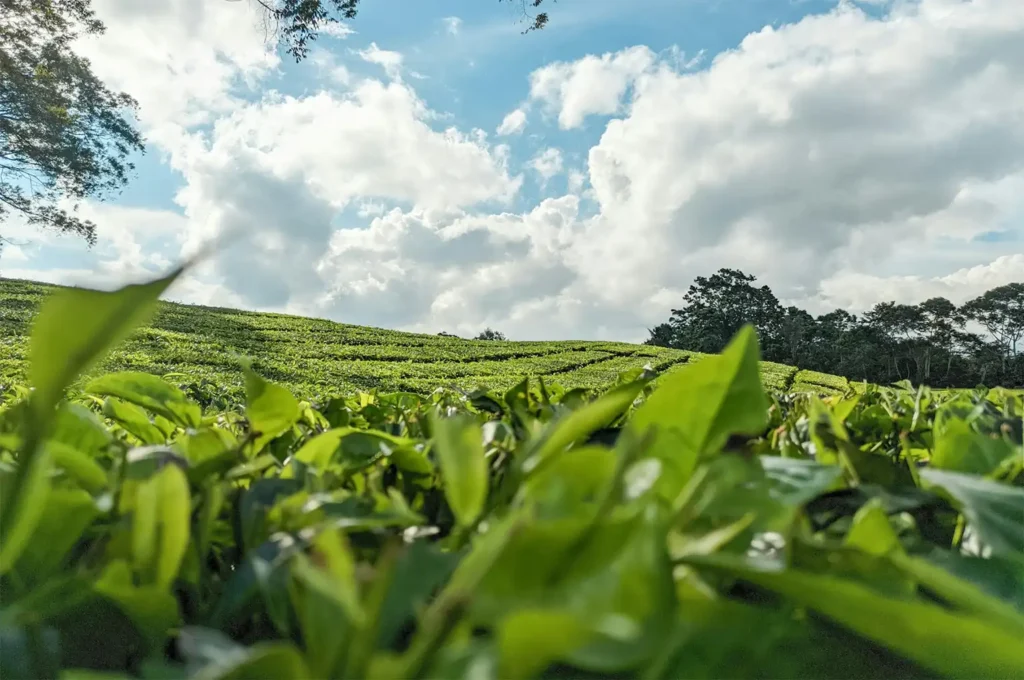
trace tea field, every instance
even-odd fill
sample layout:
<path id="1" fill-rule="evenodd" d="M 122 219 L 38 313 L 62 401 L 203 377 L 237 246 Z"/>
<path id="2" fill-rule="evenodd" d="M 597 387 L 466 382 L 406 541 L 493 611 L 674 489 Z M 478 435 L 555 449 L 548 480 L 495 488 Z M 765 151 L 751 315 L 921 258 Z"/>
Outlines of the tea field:
<path id="1" fill-rule="evenodd" d="M 173 276 L 108 293 L 62 288 L 40 304 L 41 287 L 6 281 L 5 345 L 14 351 L 0 397 L 0 678 L 83 680 L 309 680 L 636 678 L 651 680 L 742 678 L 1021 678 L 1024 669 L 1024 398 L 1004 389 L 934 392 L 874 386 L 821 397 L 823 377 L 761 362 L 754 329 L 744 327 L 720 355 L 696 357 L 607 344 L 482 344 L 374 331 L 285 317 L 156 305 Z M 528 378 L 503 389 L 359 392 L 322 399 L 305 396 L 338 386 L 344 366 L 405 364 L 373 387 L 431 380 L 426 371 L 474 365 L 463 377 L 515 381 L 501 362 L 553 371 L 594 388 L 576 389 Z M 339 335 L 329 369 L 281 362 L 289 383 L 267 378 L 272 364 L 235 362 L 213 340 L 222 330 L 236 352 L 258 347 L 244 340 L 243 327 L 259 328 L 266 348 L 306 343 L 293 357 L 316 357 L 313 337 Z M 171 356 L 182 356 L 207 379 L 241 377 L 240 396 L 214 382 L 181 386 Z M 598 385 L 588 370 L 612 370 L 612 364 L 630 369 Z M 662 373 L 636 369 L 643 359 L 664 361 Z M 374 359 L 343 354 L 352 348 L 381 352 Z M 771 382 L 808 390 L 765 390 Z"/>
<path id="2" fill-rule="evenodd" d="M 212 399 L 219 394 L 240 397 L 242 390 L 241 358 L 251 358 L 255 371 L 306 398 L 373 390 L 428 393 L 439 387 L 456 386 L 470 390 L 481 385 L 504 391 L 525 376 L 544 377 L 568 388 L 605 386 L 624 371 L 649 365 L 656 373 L 665 373 L 706 355 L 658 347 L 604 342 L 532 342 L 476 341 L 433 335 L 411 334 L 299 317 L 167 303 L 160 303 L 155 317 L 94 369 L 94 376 L 107 371 L 130 370 L 170 376 L 171 381 Z M 0 384 L 24 380 L 28 328 L 42 298 L 57 287 L 19 280 L 0 279 Z M 824 394 L 846 391 L 847 379 L 765 361 L 761 366 L 762 379 L 769 389 L 814 391 Z"/>

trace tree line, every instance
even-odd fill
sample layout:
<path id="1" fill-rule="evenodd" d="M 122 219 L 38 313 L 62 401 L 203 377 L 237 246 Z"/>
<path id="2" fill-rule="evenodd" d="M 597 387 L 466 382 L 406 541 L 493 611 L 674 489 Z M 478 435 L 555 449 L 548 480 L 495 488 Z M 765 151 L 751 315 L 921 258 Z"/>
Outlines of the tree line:
<path id="1" fill-rule="evenodd" d="M 646 344 L 710 353 L 720 352 L 736 331 L 749 322 L 758 329 L 764 359 L 880 384 L 904 380 L 936 387 L 1024 386 L 1024 282 L 996 287 L 959 307 L 944 297 L 935 297 L 914 305 L 883 301 L 859 316 L 840 309 L 816 317 L 797 306 L 784 307 L 767 285 L 756 286 L 756 278 L 738 270 L 724 268 L 709 277 L 698 277 L 688 290 L 679 309 L 673 309 L 668 321 L 650 329 Z"/>

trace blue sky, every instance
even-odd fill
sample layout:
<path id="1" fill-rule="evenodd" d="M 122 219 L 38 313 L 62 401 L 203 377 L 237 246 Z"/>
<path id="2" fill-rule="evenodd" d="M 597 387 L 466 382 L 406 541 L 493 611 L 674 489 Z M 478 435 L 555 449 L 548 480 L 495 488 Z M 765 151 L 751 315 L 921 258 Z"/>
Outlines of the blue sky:
<path id="1" fill-rule="evenodd" d="M 81 206 L 100 228 L 96 248 L 10 222 L 0 228 L 19 245 L 0 253 L 1 275 L 107 287 L 156 275 L 212 238 L 234 232 L 233 244 L 169 293 L 182 301 L 315 315 L 353 323 L 470 334 L 489 324 L 516 338 L 644 338 L 646 328 L 666 317 L 693 278 L 729 265 L 756 275 L 786 300 L 820 313 L 839 306 L 857 312 L 881 300 L 915 301 L 940 294 L 960 303 L 994 286 L 1024 278 L 1024 7 L 1018 0 L 560 0 L 549 5 L 550 26 L 524 36 L 517 3 L 470 0 L 364 0 L 357 20 L 316 42 L 310 58 L 300 63 L 271 49 L 251 3 L 202 0 L 94 0 L 108 34 L 78 45 L 103 80 L 140 100 L 140 124 L 150 143 L 136 176 L 118 197 Z"/>

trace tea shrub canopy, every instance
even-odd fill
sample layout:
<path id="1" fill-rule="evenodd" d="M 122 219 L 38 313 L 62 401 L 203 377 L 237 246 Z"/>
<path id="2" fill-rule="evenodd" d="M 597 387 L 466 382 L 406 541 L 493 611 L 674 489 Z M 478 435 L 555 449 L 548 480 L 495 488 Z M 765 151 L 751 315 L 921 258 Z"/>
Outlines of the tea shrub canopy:
<path id="1" fill-rule="evenodd" d="M 1024 458 L 1021 395 L 1004 390 L 945 391 L 836 384 L 829 390 L 791 391 L 794 384 L 818 385 L 829 378 L 760 363 L 757 336 L 748 326 L 717 356 L 664 355 L 668 370 L 614 364 L 620 375 L 571 387 L 490 369 L 505 382 L 487 389 L 394 390 L 399 381 L 444 382 L 434 375 L 385 374 L 377 390 L 322 397 L 316 394 L 343 364 L 325 355 L 323 374 L 306 354 L 284 381 L 269 374 L 288 362 L 260 352 L 252 363 L 216 363 L 200 387 L 164 370 L 155 350 L 128 371 L 124 348 L 157 339 L 180 308 L 155 303 L 176 275 L 109 293 L 59 289 L 4 340 L 20 354 L 0 402 L 0 676 L 7 678 L 689 678 L 1020 677 L 1024 672 Z M 521 357 L 530 366 L 574 366 L 580 351 L 592 364 L 555 374 L 573 381 L 580 371 L 621 360 L 613 350 L 583 345 Z M 392 334 L 382 352 L 405 346 L 427 354 L 426 338 Z M 239 319 L 204 333 L 240 344 Z M 267 326 L 259 342 L 287 352 L 278 327 Z M 439 346 L 457 353 L 466 341 L 444 340 Z M 5 330 L 21 323 L 7 305 Z M 186 366 L 203 366 L 199 349 Z M 476 357 L 452 366 L 488 363 Z"/>
<path id="2" fill-rule="evenodd" d="M 128 369 L 166 376 L 200 401 L 245 397 L 239 358 L 251 357 L 254 370 L 304 398 L 321 399 L 361 391 L 406 391 L 427 394 L 440 387 L 509 389 L 525 376 L 542 377 L 566 387 L 600 388 L 614 381 L 620 373 L 647 365 L 662 374 L 709 355 L 659 347 L 621 343 L 573 341 L 545 342 L 476 341 L 448 336 L 413 334 L 278 314 L 267 314 L 160 302 L 151 321 L 135 331 L 74 387 L 80 387 L 89 376 Z M 0 384 L 26 382 L 28 335 L 33 314 L 47 294 L 60 288 L 32 282 L 5 279 L 0 281 Z M 762 375 L 767 387 L 785 390 L 796 384 L 822 394 L 840 393 L 850 385 L 846 379 L 763 362 Z"/>

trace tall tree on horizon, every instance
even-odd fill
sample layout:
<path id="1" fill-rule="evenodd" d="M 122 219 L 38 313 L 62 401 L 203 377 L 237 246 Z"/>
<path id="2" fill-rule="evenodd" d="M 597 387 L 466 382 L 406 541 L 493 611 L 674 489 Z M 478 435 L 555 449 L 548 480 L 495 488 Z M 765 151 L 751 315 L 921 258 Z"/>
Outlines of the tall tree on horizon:
<path id="1" fill-rule="evenodd" d="M 964 314 L 970 319 L 975 321 L 985 328 L 993 338 L 1001 353 L 1004 367 L 1007 359 L 1018 354 L 1018 343 L 1024 334 L 1024 283 L 1011 283 L 990 290 L 965 304 L 963 308 Z"/>
<path id="2" fill-rule="evenodd" d="M 697 277 L 684 296 L 682 308 L 672 310 L 670 321 L 677 342 L 691 350 L 710 353 L 720 351 L 743 325 L 750 323 L 757 327 L 763 351 L 771 352 L 779 341 L 781 320 L 785 312 L 768 286 L 754 287 L 756 278 L 734 269 L 722 268 L 710 277 Z"/>

